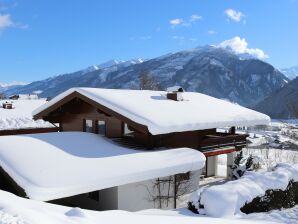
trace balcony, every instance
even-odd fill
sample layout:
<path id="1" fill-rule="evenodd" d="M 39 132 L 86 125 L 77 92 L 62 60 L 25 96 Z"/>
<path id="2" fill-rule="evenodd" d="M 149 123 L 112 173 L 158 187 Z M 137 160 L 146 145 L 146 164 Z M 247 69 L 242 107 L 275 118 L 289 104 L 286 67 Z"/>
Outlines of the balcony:
<path id="1" fill-rule="evenodd" d="M 207 135 L 201 140 L 199 150 L 205 154 L 206 156 L 210 156 L 222 154 L 240 150 L 244 147 L 245 147 L 247 142 L 246 139 L 249 136 L 246 134 L 238 134 L 224 133 L 216 132 L 216 134 L 214 135 Z"/>

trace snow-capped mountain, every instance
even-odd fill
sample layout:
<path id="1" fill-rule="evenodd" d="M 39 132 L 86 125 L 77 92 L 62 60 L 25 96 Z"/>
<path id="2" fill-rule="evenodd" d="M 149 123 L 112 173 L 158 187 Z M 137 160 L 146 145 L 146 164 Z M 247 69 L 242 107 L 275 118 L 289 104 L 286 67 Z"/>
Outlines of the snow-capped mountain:
<path id="1" fill-rule="evenodd" d="M 10 90 L 14 88 L 20 87 L 26 85 L 26 83 L 14 81 L 10 83 L 4 83 L 0 82 L 0 93 L 6 91 Z"/>
<path id="2" fill-rule="evenodd" d="M 298 66 L 295 66 L 293 67 L 281 69 L 281 72 L 286 75 L 290 80 L 291 78 L 291 80 L 296 78 L 298 75 Z"/>
<path id="3" fill-rule="evenodd" d="M 261 112 L 268 114 L 271 118 L 282 119 L 295 118 L 296 115 L 297 117 L 298 109 L 297 105 L 298 93 L 298 77 L 297 77 L 286 85 L 280 89 L 279 89 L 269 96 L 262 101 L 257 104 L 254 108 L 255 109 Z"/>
<path id="4" fill-rule="evenodd" d="M 201 92 L 213 96 L 230 100 L 246 106 L 255 104 L 269 95 L 275 90 L 286 84 L 288 80 L 281 72 L 266 62 L 253 58 L 244 58 L 227 49 L 214 46 L 205 46 L 169 54 L 148 60 L 137 59 L 126 61 L 119 61 L 113 60 L 91 68 L 72 73 L 61 75 L 44 80 L 35 82 L 25 86 L 8 92 L 9 94 L 16 93 L 29 93 L 38 90 L 43 90 L 41 95 L 45 97 L 53 97 L 71 87 L 92 87 L 115 88 L 129 88 L 138 84 L 138 78 L 139 74 L 145 71 L 151 73 L 158 81 L 163 90 L 170 86 L 178 85 L 182 86 L 188 91 L 192 91 Z"/>

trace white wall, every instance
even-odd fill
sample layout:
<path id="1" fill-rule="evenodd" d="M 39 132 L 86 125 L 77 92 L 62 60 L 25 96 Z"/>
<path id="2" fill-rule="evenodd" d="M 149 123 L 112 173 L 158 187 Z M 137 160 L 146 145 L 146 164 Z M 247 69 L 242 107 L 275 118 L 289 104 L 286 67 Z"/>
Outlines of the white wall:
<path id="1" fill-rule="evenodd" d="M 118 187 L 118 209 L 123 210 L 132 211 L 136 211 L 155 208 L 160 208 L 160 201 L 158 200 L 154 201 L 153 199 L 159 195 L 165 196 L 169 195 L 170 196 L 169 200 L 162 200 L 161 207 L 163 209 L 174 209 L 174 186 L 172 181 L 169 188 L 169 182 L 165 182 L 162 184 L 160 184 L 160 195 L 156 185 L 156 179 L 153 180 L 145 181 L 131 184 L 123 185 Z M 190 180 L 182 183 L 180 193 L 182 192 L 188 195 L 192 192 L 198 189 L 199 185 L 199 181 L 201 170 L 191 172 L 190 176 Z M 177 197 L 177 206 L 182 205 L 185 199 L 182 196 L 180 201 Z M 163 177 L 165 178 L 160 178 L 160 180 L 168 180 L 170 177 Z M 187 188 L 186 192 L 183 191 Z"/>
<path id="2" fill-rule="evenodd" d="M 217 173 L 218 165 L 218 157 L 216 156 L 209 156 L 211 157 L 207 157 L 206 160 L 207 171 L 206 175 L 207 177 L 212 176 L 216 176 L 218 172 Z"/>
<path id="3" fill-rule="evenodd" d="M 236 152 L 230 152 L 232 153 L 228 153 L 227 156 L 227 177 L 231 179 L 233 175 L 233 173 L 231 167 L 234 163 Z"/>
<path id="4" fill-rule="evenodd" d="M 172 177 L 171 182 L 163 182 L 160 185 L 160 192 L 156 184 L 157 179 L 156 179 L 134 183 L 106 189 L 100 190 L 98 200 L 95 200 L 88 197 L 88 194 L 83 194 L 59 200 L 55 203 L 85 208 L 88 209 L 101 211 L 106 210 L 117 210 L 136 211 L 155 208 L 168 209 L 174 209 L 174 182 L 173 176 L 160 178 L 158 180 L 168 180 Z M 190 180 L 180 182 L 180 190 L 178 190 L 178 194 L 183 193 L 187 198 L 183 197 L 177 197 L 176 204 L 177 207 L 186 206 L 185 202 L 190 194 L 198 189 L 201 170 L 190 172 Z M 155 200 L 159 195 L 164 196 L 169 196 L 169 200 L 163 199 L 160 206 L 160 200 Z"/>

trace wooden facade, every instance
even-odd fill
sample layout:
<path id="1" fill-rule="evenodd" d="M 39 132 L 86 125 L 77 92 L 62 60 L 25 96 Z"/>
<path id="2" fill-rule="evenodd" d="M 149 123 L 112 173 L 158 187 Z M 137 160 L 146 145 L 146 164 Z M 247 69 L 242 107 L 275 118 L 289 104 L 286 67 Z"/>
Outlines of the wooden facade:
<path id="1" fill-rule="evenodd" d="M 162 147 L 176 148 L 179 147 L 187 147 L 197 149 L 201 151 L 207 156 L 213 149 L 217 149 L 221 147 L 234 146 L 234 151 L 241 150 L 242 147 L 246 145 L 246 139 L 247 135 L 239 135 L 235 134 L 235 128 L 231 128 L 229 133 L 218 133 L 215 128 L 211 129 L 171 133 L 159 135 L 152 135 L 146 126 L 139 124 L 108 108 L 76 92 L 75 92 L 55 104 L 35 116 L 34 119 L 43 119 L 50 122 L 60 124 L 60 131 L 85 131 L 103 135 L 109 138 L 117 139 L 117 142 L 125 144 L 127 146 L 136 147 L 140 146 L 145 149 L 150 149 Z"/>

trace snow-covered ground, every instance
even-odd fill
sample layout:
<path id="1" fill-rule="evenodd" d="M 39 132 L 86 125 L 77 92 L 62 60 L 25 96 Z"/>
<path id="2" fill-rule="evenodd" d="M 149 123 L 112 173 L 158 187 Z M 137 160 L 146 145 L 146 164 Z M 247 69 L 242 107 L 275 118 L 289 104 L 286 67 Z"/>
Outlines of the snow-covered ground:
<path id="1" fill-rule="evenodd" d="M 203 216 L 196 216 L 186 209 L 171 211 L 151 210 L 135 213 L 123 211 L 111 211 L 99 212 L 55 205 L 47 203 L 26 199 L 20 198 L 12 194 L 0 190 L 0 224 L 73 224 L 77 223 L 84 224 L 94 224 L 98 223 L 103 224 L 117 223 L 144 224 L 157 224 L 161 223 L 166 224 L 196 224 L 200 223 L 211 224 L 224 224 L 251 223 L 251 220 L 220 219 Z M 263 221 L 254 221 L 254 223 L 268 223 Z"/>
<path id="2" fill-rule="evenodd" d="M 242 218 L 246 219 L 266 220 L 268 221 L 284 223 L 289 224 L 297 224 L 298 222 L 298 206 L 293 207 L 295 208 L 276 210 L 274 210 L 270 212 L 264 213 L 254 213 L 247 215 Z"/>
<path id="3" fill-rule="evenodd" d="M 33 120 L 32 115 L 32 111 L 46 103 L 46 99 L 40 99 L 36 100 L 4 100 L 0 101 L 0 130 L 8 130 L 24 128 L 37 128 L 52 127 L 54 126 L 49 123 L 42 120 Z M 1 104 L 5 102 L 12 102 L 13 105 L 13 109 L 4 109 Z"/>

